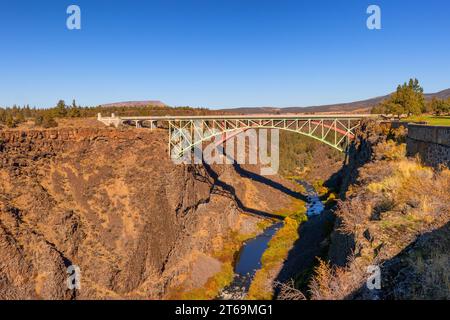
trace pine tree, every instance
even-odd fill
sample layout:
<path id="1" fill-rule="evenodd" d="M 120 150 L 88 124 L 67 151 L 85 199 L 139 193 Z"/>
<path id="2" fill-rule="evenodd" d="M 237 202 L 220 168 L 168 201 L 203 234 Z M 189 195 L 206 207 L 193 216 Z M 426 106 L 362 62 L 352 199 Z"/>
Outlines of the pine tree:
<path id="1" fill-rule="evenodd" d="M 55 120 L 52 114 L 48 112 L 43 116 L 42 126 L 45 128 L 57 127 L 58 125 L 58 124 Z"/>
<path id="2" fill-rule="evenodd" d="M 437 115 L 441 115 L 448 114 L 450 111 L 450 99 L 446 101 L 441 99 L 435 98 L 433 98 L 430 104 L 432 112 Z"/>
<path id="3" fill-rule="evenodd" d="M 72 118 L 77 118 L 81 116 L 81 113 L 79 108 L 76 104 L 75 98 L 72 103 L 72 105 L 68 112 L 68 116 Z"/>
<path id="4" fill-rule="evenodd" d="M 55 116 L 58 117 L 62 118 L 67 116 L 67 111 L 66 107 L 65 102 L 64 100 L 59 100 L 56 107 L 55 108 Z"/>
<path id="5" fill-rule="evenodd" d="M 404 114 L 411 115 L 418 115 L 426 111 L 426 106 L 423 91 L 423 89 L 420 85 L 418 79 L 410 79 L 409 82 L 398 86 L 396 92 L 392 94 L 389 98 L 381 103 L 376 109 L 378 111 L 389 114 L 394 114 L 399 117 Z"/>

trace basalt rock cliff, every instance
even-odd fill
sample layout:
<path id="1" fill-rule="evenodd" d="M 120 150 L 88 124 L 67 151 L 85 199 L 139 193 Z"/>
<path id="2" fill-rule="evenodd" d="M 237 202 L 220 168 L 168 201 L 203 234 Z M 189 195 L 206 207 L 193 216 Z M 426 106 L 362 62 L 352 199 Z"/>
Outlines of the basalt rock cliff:
<path id="1" fill-rule="evenodd" d="M 158 299 L 168 297 L 172 288 L 182 286 L 189 288 L 201 286 L 207 279 L 220 269 L 220 263 L 209 254 L 222 248 L 230 232 L 247 233 L 256 232 L 257 216 L 288 205 L 290 201 L 289 196 L 264 182 L 256 182 L 240 173 L 232 166 L 175 165 L 168 159 L 166 134 L 162 131 L 73 128 L 46 130 L 0 131 L 0 299 Z M 67 285 L 67 269 L 71 264 L 80 267 L 81 290 L 70 290 Z"/>

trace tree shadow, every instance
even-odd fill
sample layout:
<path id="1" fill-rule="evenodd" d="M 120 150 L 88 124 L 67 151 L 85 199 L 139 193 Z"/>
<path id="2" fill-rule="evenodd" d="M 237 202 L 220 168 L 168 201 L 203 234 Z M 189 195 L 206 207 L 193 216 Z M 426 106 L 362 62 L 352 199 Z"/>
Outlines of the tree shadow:
<path id="1" fill-rule="evenodd" d="M 373 138 L 368 137 L 367 134 L 362 136 L 357 136 L 357 141 L 352 141 L 347 147 L 343 163 L 342 168 L 332 175 L 324 184 L 327 188 L 339 189 L 339 195 L 341 199 L 345 199 L 345 195 L 350 185 L 356 182 L 359 176 L 359 169 L 371 160 L 372 156 L 372 150 Z M 360 132 L 365 132 L 370 130 L 369 123 L 362 122 Z"/>

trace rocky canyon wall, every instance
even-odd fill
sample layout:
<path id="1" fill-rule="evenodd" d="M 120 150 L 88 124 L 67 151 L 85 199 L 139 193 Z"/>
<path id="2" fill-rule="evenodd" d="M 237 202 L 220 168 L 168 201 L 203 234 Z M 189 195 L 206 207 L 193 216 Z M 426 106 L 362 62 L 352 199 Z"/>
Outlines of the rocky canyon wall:
<path id="1" fill-rule="evenodd" d="M 253 232 L 259 219 L 243 214 L 243 206 L 253 208 L 255 212 L 269 211 L 288 204 L 290 200 L 286 195 L 263 184 L 257 184 L 240 176 L 232 166 L 213 167 L 206 170 L 204 166 L 175 165 L 168 159 L 166 135 L 165 131 L 97 129 L 86 128 L 18 131 L 0 131 L 0 299 L 120 299 L 124 298 L 155 299 L 167 297 L 171 287 L 182 285 L 199 286 L 218 268 L 211 268 L 201 273 L 200 280 L 192 281 L 192 273 L 201 260 L 213 265 L 209 252 L 221 249 L 230 232 Z M 67 288 L 67 268 L 70 264 L 79 266 L 81 273 L 81 290 L 73 291 Z"/>

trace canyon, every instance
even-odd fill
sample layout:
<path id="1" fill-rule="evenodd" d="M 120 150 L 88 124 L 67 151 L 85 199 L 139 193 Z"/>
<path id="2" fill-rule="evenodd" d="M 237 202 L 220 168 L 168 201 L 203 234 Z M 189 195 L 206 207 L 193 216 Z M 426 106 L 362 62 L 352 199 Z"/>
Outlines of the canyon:
<path id="1" fill-rule="evenodd" d="M 117 130 L 109 128 L 62 128 L 45 130 L 20 130 L 0 131 L 0 299 L 163 299 L 200 287 L 222 268 L 222 263 L 215 253 L 230 250 L 227 244 L 236 242 L 236 235 L 254 235 L 262 231 L 258 225 L 264 215 L 290 205 L 292 196 L 265 184 L 243 177 L 231 166 L 174 165 L 167 157 L 167 143 L 164 130 Z M 82 290 L 70 291 L 66 286 L 67 269 L 71 264 L 80 267 Z M 273 177 L 278 184 L 291 187 L 290 182 L 278 177 Z M 258 169 L 241 167 L 241 173 Z"/>
<path id="2" fill-rule="evenodd" d="M 302 147 L 293 136 L 281 136 L 288 146 L 297 145 L 306 150 L 281 146 L 283 176 L 261 177 L 259 165 L 240 165 L 174 164 L 168 157 L 167 131 L 160 129 L 111 128 L 92 124 L 89 119 L 84 126 L 63 126 L 54 129 L 22 128 L 0 130 L 0 299 L 212 299 L 220 297 L 221 290 L 232 282 L 241 249 L 270 230 L 272 239 L 264 241 L 267 248 L 261 257 L 261 269 L 256 270 L 247 295 L 237 294 L 237 298 L 264 299 L 377 299 L 448 298 L 448 241 L 450 176 L 447 169 L 433 170 L 406 156 L 403 131 L 384 125 L 363 122 L 344 159 L 312 143 Z M 367 277 L 366 266 L 381 265 L 383 290 L 371 291 L 364 286 Z M 72 291 L 67 284 L 68 272 L 73 265 L 79 268 L 81 288 Z M 293 153 L 298 160 L 306 154 L 318 161 L 304 161 L 305 170 L 291 172 Z M 284 178 L 292 174 L 302 174 L 307 183 L 296 177 Z M 275 224 L 284 218 L 284 224 Z M 277 226 L 272 235 L 271 226 Z"/>

